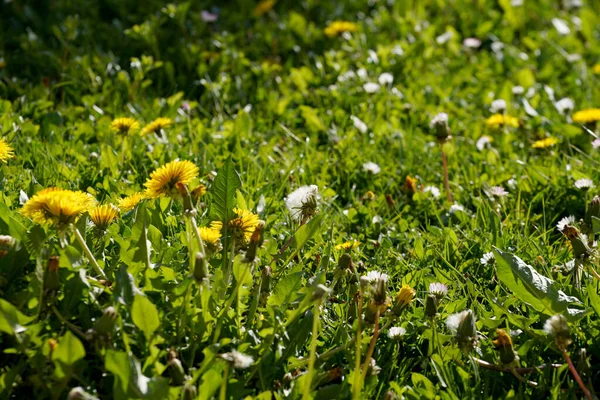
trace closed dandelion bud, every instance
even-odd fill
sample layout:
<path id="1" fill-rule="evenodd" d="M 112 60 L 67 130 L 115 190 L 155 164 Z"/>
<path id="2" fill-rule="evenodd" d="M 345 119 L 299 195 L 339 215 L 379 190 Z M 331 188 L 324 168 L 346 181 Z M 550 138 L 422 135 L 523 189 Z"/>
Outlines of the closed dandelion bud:
<path id="1" fill-rule="evenodd" d="M 544 330 L 547 334 L 553 338 L 557 346 L 561 349 L 566 349 L 570 345 L 572 341 L 570 337 L 569 328 L 567 320 L 564 316 L 560 314 L 556 314 L 546 321 L 544 326 Z"/>
<path id="2" fill-rule="evenodd" d="M 265 223 L 261 219 L 256 226 L 250 238 L 248 246 L 246 251 L 245 262 L 253 262 L 256 257 L 257 250 L 262 245 L 263 241 L 263 234 Z"/>
<path id="3" fill-rule="evenodd" d="M 0 251 L 3 250 L 7 251 L 12 249 L 15 245 L 16 244 L 16 240 L 11 236 L 7 235 L 0 235 Z"/>
<path id="4" fill-rule="evenodd" d="M 387 298 L 387 280 L 385 279 L 377 279 L 374 284 L 373 294 L 373 298 L 376 304 L 381 305 L 385 303 Z"/>
<path id="5" fill-rule="evenodd" d="M 448 114 L 444 113 L 439 113 L 434 116 L 430 122 L 430 128 L 433 132 L 437 139 L 442 142 L 446 141 L 450 137 L 451 133 L 448 123 Z"/>
<path id="6" fill-rule="evenodd" d="M 398 400 L 400 397 L 394 392 L 390 390 L 384 394 L 383 400 Z"/>
<path id="7" fill-rule="evenodd" d="M 592 200 L 589 207 L 588 212 L 590 219 L 593 217 L 600 218 L 600 196 L 595 196 Z"/>
<path id="8" fill-rule="evenodd" d="M 393 313 L 398 317 L 406 307 L 411 303 L 415 296 L 416 292 L 413 288 L 408 285 L 403 284 L 400 290 L 394 300 L 394 304 L 392 310 Z"/>
<path id="9" fill-rule="evenodd" d="M 380 316 L 383 315 L 389 306 L 391 300 L 387 299 L 381 304 L 379 304 L 373 299 L 371 299 L 365 311 L 365 321 L 370 323 L 374 323 L 376 313 L 379 311 Z"/>
<path id="10" fill-rule="evenodd" d="M 406 192 L 410 194 L 414 194 L 417 190 L 417 179 L 410 176 L 407 176 L 405 180 L 404 185 L 403 187 Z"/>
<path id="11" fill-rule="evenodd" d="M 262 278 L 261 287 L 261 293 L 267 293 L 267 294 L 271 292 L 272 272 L 271 268 L 267 266 L 265 266 L 262 271 L 261 274 L 261 280 Z"/>
<path id="12" fill-rule="evenodd" d="M 568 237 L 572 246 L 574 257 L 577 259 L 587 258 L 592 252 L 588 245 L 587 241 L 587 237 L 580 233 L 572 237 Z"/>
<path id="13" fill-rule="evenodd" d="M 195 385 L 188 383 L 186 383 L 183 388 L 181 399 L 184 400 L 196 400 L 197 398 L 197 389 Z"/>
<path id="14" fill-rule="evenodd" d="M 58 343 L 55 339 L 51 338 L 47 341 L 49 347 L 50 353 L 54 352 L 58 346 Z"/>
<path id="15" fill-rule="evenodd" d="M 71 390 L 68 395 L 67 400 L 99 400 L 99 398 L 88 393 L 81 387 L 76 387 L 72 389 Z"/>
<path id="16" fill-rule="evenodd" d="M 322 284 L 318 284 L 313 290 L 312 299 L 315 300 L 320 300 L 330 293 L 331 293 L 331 289 L 330 289 L 323 285 Z"/>
<path id="17" fill-rule="evenodd" d="M 425 314 L 429 317 L 432 318 L 436 316 L 437 315 L 438 301 L 438 300 L 435 295 L 431 294 L 429 294 L 426 298 L 425 310 Z"/>
<path id="18" fill-rule="evenodd" d="M 107 335 L 111 334 L 114 329 L 116 321 L 118 317 L 118 314 L 115 308 L 110 306 L 106 308 L 105 307 L 102 317 L 98 319 L 95 325 L 95 330 L 97 334 L 102 335 Z"/>
<path id="19" fill-rule="evenodd" d="M 194 188 L 191 193 L 192 201 L 196 204 L 202 196 L 206 193 L 207 189 L 204 185 L 201 184 Z"/>
<path id="20" fill-rule="evenodd" d="M 352 268 L 352 259 L 350 255 L 351 254 L 345 253 L 343 254 L 342 254 L 338 260 L 338 268 L 342 270 L 346 270 Z"/>
<path id="21" fill-rule="evenodd" d="M 208 264 L 205 258 L 201 252 L 197 252 L 194 267 L 193 276 L 196 282 L 200 283 L 205 279 L 209 277 Z"/>
<path id="22" fill-rule="evenodd" d="M 511 338 L 509 334 L 505 331 L 501 329 L 497 329 L 497 336 L 495 340 L 493 340 L 493 344 L 499 352 L 500 360 L 503 364 L 510 364 L 518 360 L 518 356 L 514 350 Z"/>
<path id="23" fill-rule="evenodd" d="M 458 343 L 460 348 L 467 352 L 472 349 L 477 339 L 477 332 L 475 323 L 476 321 L 474 314 L 472 310 L 465 310 L 463 312 L 451 315 L 447 320 L 446 324 L 449 329 L 454 335 L 455 339 Z"/>
<path id="24" fill-rule="evenodd" d="M 45 272 L 44 281 L 44 290 L 54 290 L 58 289 L 60 285 L 59 280 L 59 256 L 51 256 L 48 261 L 47 268 Z"/>
<path id="25" fill-rule="evenodd" d="M 177 191 L 181 196 L 183 201 L 183 206 L 184 212 L 190 214 L 194 215 L 196 211 L 194 205 L 193 207 L 192 198 L 187 185 L 182 182 L 177 182 L 175 186 Z"/>
<path id="26" fill-rule="evenodd" d="M 179 386 L 183 384 L 187 380 L 185 372 L 181 362 L 178 358 L 174 357 L 168 361 L 167 366 L 174 385 Z"/>

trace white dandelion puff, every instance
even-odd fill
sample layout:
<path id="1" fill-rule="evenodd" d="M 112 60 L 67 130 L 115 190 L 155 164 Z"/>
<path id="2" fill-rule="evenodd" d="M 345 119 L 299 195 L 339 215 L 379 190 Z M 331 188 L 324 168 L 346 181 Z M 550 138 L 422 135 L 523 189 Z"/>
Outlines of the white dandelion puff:
<path id="1" fill-rule="evenodd" d="M 590 179 L 583 178 L 581 179 L 576 180 L 574 184 L 575 188 L 585 190 L 592 188 L 594 185 L 593 181 Z"/>
<path id="2" fill-rule="evenodd" d="M 308 185 L 300 187 L 288 195 L 285 201 L 286 206 L 293 219 L 301 223 L 305 222 L 317 212 L 319 197 L 318 187 L 315 185 Z"/>
<path id="3" fill-rule="evenodd" d="M 353 122 L 355 128 L 360 132 L 364 134 L 368 132 L 368 127 L 365 122 L 364 122 L 360 119 L 357 117 L 352 115 L 350 117 Z"/>
<path id="4" fill-rule="evenodd" d="M 574 225 L 575 221 L 575 217 L 571 215 L 563 218 L 557 223 L 557 229 L 562 233 L 566 227 L 566 226 L 571 225 L 571 226 Z"/>
<path id="5" fill-rule="evenodd" d="M 493 252 L 489 252 L 484 254 L 483 255 L 480 259 L 480 264 L 482 265 L 486 265 L 491 264 L 494 259 L 494 255 Z"/>
<path id="6" fill-rule="evenodd" d="M 379 165 L 373 162 L 370 161 L 365 163 L 362 165 L 364 171 L 375 175 L 379 173 L 380 171 L 381 170 Z"/>
<path id="7" fill-rule="evenodd" d="M 393 340 L 400 340 L 406 333 L 406 329 L 402 327 L 391 327 L 388 331 L 388 338 L 392 339 Z"/>

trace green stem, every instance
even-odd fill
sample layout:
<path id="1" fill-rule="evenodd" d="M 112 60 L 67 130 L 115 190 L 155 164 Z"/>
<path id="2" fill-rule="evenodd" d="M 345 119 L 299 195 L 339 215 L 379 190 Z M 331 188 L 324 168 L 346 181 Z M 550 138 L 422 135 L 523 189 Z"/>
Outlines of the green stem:
<path id="1" fill-rule="evenodd" d="M 205 247 L 204 247 L 200 232 L 196 221 L 194 217 L 190 216 L 189 218 L 192 224 L 192 227 L 194 231 L 199 249 L 203 256 L 206 256 Z"/>
<path id="2" fill-rule="evenodd" d="M 363 300 L 362 293 L 359 293 L 358 306 L 357 327 L 356 342 L 355 368 L 354 373 L 353 398 L 355 400 L 360 398 L 362 380 L 361 379 L 360 364 L 361 366 L 361 323 L 363 308 Z"/>
<path id="3" fill-rule="evenodd" d="M 231 363 L 227 362 L 225 368 L 220 390 L 219 399 L 222 400 L 226 400 L 226 396 L 228 379 L 230 368 L 230 364 Z"/>
<path id="4" fill-rule="evenodd" d="M 441 148 L 442 160 L 443 164 L 444 184 L 447 195 L 447 199 L 449 203 L 453 203 L 453 198 L 450 190 L 449 183 L 448 171 L 447 158 L 446 154 L 444 150 L 443 144 L 442 143 Z"/>
<path id="5" fill-rule="evenodd" d="M 213 343 L 217 343 L 220 336 L 220 333 L 224 319 L 225 314 L 230 308 L 233 302 L 237 297 L 237 293 L 242 284 L 248 270 L 247 268 L 243 271 L 242 275 L 236 285 L 233 292 L 227 300 L 217 318 L 218 321 L 213 338 Z"/>
<path id="6" fill-rule="evenodd" d="M 100 275 L 103 279 L 107 279 L 107 278 L 103 271 L 97 262 L 86 243 L 81 233 L 77 227 L 73 225 L 74 231 L 77 239 L 86 254 L 90 263 L 98 275 Z"/>
<path id="7" fill-rule="evenodd" d="M 367 352 L 363 366 L 362 375 L 361 377 L 363 384 L 366 377 L 371 358 L 373 354 L 375 347 L 376 342 L 379 335 L 379 325 L 380 311 L 378 306 L 375 315 L 374 326 L 374 330 L 372 338 Z"/>
<path id="8" fill-rule="evenodd" d="M 314 305 L 313 319 L 312 334 L 309 357 L 308 371 L 304 391 L 302 398 L 304 400 L 309 400 L 311 391 L 311 385 L 315 361 L 316 357 L 316 353 L 318 333 L 321 301 L 317 301 Z"/>

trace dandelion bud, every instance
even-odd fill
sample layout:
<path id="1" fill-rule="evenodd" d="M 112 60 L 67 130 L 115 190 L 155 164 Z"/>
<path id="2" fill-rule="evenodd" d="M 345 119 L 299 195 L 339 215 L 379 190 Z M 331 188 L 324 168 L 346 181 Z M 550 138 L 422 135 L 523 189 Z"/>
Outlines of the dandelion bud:
<path id="1" fill-rule="evenodd" d="M 245 257 L 245 261 L 249 263 L 254 261 L 258 249 L 262 244 L 264 240 L 263 237 L 263 233 L 265 225 L 265 221 L 260 220 L 256 226 L 250 238 Z"/>
<path id="2" fill-rule="evenodd" d="M 396 393 L 391 390 L 388 390 L 384 395 L 383 400 L 397 400 L 400 398 Z"/>
<path id="3" fill-rule="evenodd" d="M 570 345 L 572 341 L 570 337 L 568 323 L 566 318 L 561 314 L 556 314 L 546 321 L 544 325 L 544 331 L 553 338 L 557 346 L 561 349 L 565 349 Z"/>
<path id="4" fill-rule="evenodd" d="M 169 353 L 170 358 L 167 364 L 167 367 L 173 383 L 175 386 L 179 386 L 183 384 L 187 379 L 183 366 L 180 360 L 176 356 L 173 351 Z"/>
<path id="5" fill-rule="evenodd" d="M 209 277 L 208 263 L 204 256 L 201 252 L 197 252 L 194 267 L 193 275 L 196 282 L 200 283 L 205 279 Z"/>
<path id="6" fill-rule="evenodd" d="M 371 299 L 365 312 L 364 320 L 370 323 L 374 323 L 377 311 L 379 311 L 379 316 L 383 315 L 388 308 L 390 304 L 390 299 L 385 299 L 383 303 L 379 304 L 373 299 Z"/>
<path id="7" fill-rule="evenodd" d="M 0 251 L 4 250 L 6 251 L 10 250 L 15 246 L 16 242 L 16 240 L 12 237 L 8 235 L 0 235 Z"/>
<path id="8" fill-rule="evenodd" d="M 102 316 L 96 323 L 94 328 L 96 333 L 102 335 L 107 335 L 111 334 L 114 329 L 116 321 L 118 317 L 118 314 L 115 308 L 110 306 L 105 308 Z"/>
<path id="9" fill-rule="evenodd" d="M 373 298 L 376 304 L 381 305 L 385 303 L 387 298 L 387 279 L 377 279 L 374 284 L 373 294 Z"/>
<path id="10" fill-rule="evenodd" d="M 477 339 L 477 331 L 475 323 L 476 319 L 472 310 L 465 310 L 463 312 L 451 315 L 447 320 L 446 324 L 450 331 L 454 334 L 455 338 L 459 345 L 459 347 L 465 351 L 468 351 L 472 349 Z"/>
<path id="11" fill-rule="evenodd" d="M 404 183 L 403 187 L 406 192 L 410 194 L 414 194 L 417 190 L 417 179 L 410 176 L 407 176 Z"/>
<path id="12" fill-rule="evenodd" d="M 371 201 L 375 200 L 375 194 L 371 191 L 367 191 L 363 197 L 363 200 L 366 201 Z"/>
<path id="13" fill-rule="evenodd" d="M 514 350 L 511 338 L 509 334 L 505 331 L 501 329 L 497 329 L 497 335 L 496 339 L 492 342 L 493 344 L 499 352 L 500 360 L 503 364 L 510 364 L 519 360 L 518 356 Z"/>
<path id="14" fill-rule="evenodd" d="M 432 294 L 429 294 L 426 298 L 425 310 L 425 314 L 429 317 L 432 318 L 437 316 L 438 302 L 438 300 L 436 296 Z"/>
<path id="15" fill-rule="evenodd" d="M 207 189 L 207 187 L 201 184 L 192 190 L 191 195 L 193 203 L 196 204 L 200 198 L 201 197 L 206 193 Z"/>
<path id="16" fill-rule="evenodd" d="M 587 240 L 587 236 L 577 232 L 577 234 L 569 237 L 570 242 L 572 246 L 574 257 L 577 259 L 581 259 L 586 258 L 592 254 L 592 251 L 588 245 Z"/>
<path id="17" fill-rule="evenodd" d="M 342 270 L 346 270 L 352 268 L 352 259 L 350 255 L 351 254 L 345 253 L 338 259 L 338 268 Z"/>
<path id="18" fill-rule="evenodd" d="M 434 133 L 437 139 L 442 142 L 446 141 L 450 136 L 451 132 L 448 123 L 448 114 L 444 113 L 439 113 L 434 116 L 430 122 L 430 128 Z"/>
<path id="19" fill-rule="evenodd" d="M 67 400 L 99 400 L 99 398 L 88 393 L 81 387 L 76 387 L 72 389 L 71 390 L 68 395 Z"/>
<path id="20" fill-rule="evenodd" d="M 587 209 L 586 222 L 591 226 L 589 227 L 593 227 L 593 218 L 600 218 L 600 196 L 595 196 L 591 201 L 588 210 Z"/>
<path id="21" fill-rule="evenodd" d="M 315 300 L 320 300 L 331 292 L 331 289 L 330 289 L 325 286 L 321 284 L 318 284 L 313 290 L 312 299 Z"/>
<path id="22" fill-rule="evenodd" d="M 54 290 L 58 289 L 60 285 L 59 282 L 59 256 L 50 256 L 48 260 L 47 268 L 44 275 L 44 290 Z"/>
<path id="23" fill-rule="evenodd" d="M 191 215 L 195 215 L 196 211 L 193 205 L 191 195 L 187 186 L 187 185 L 180 181 L 175 185 L 177 191 L 182 198 L 183 202 L 183 206 L 184 212 Z"/>
<path id="24" fill-rule="evenodd" d="M 392 310 L 392 311 L 396 316 L 400 316 L 402 312 L 412 301 L 416 295 L 416 291 L 411 287 L 409 285 L 403 284 L 400 290 L 394 300 L 394 304 Z"/>
<path id="25" fill-rule="evenodd" d="M 196 400 L 198 395 L 197 394 L 197 389 L 195 385 L 194 384 L 186 383 L 183 388 L 182 399 L 183 400 Z"/>
<path id="26" fill-rule="evenodd" d="M 376 364 L 376 360 L 373 358 L 371 358 L 368 366 L 367 373 L 368 376 L 374 376 L 378 375 L 381 371 L 381 368 Z"/>
<path id="27" fill-rule="evenodd" d="M 385 196 L 386 202 L 388 206 L 388 207 L 393 208 L 395 206 L 396 202 L 390 194 L 386 194 Z"/>
<path id="28" fill-rule="evenodd" d="M 262 271 L 261 274 L 261 280 L 262 278 L 261 287 L 261 293 L 267 293 L 267 294 L 271 292 L 272 270 L 269 266 L 265 266 Z"/>

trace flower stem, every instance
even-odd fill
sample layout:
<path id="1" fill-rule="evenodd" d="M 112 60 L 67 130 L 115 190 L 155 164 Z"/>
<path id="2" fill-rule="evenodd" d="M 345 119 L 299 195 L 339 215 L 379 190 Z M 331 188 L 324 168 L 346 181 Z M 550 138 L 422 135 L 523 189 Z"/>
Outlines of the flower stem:
<path id="1" fill-rule="evenodd" d="M 371 358 L 373 354 L 378 336 L 379 336 L 379 325 L 380 311 L 378 306 L 375 314 L 374 323 L 374 329 L 372 338 L 367 352 L 363 366 L 362 375 L 362 382 L 364 383 L 367 373 Z"/>
<path id="2" fill-rule="evenodd" d="M 197 241 L 199 249 L 203 256 L 206 256 L 205 250 L 199 229 L 196 221 L 194 217 L 190 215 L 190 218 L 192 225 Z"/>
<path id="3" fill-rule="evenodd" d="M 318 333 L 319 325 L 320 309 L 321 301 L 317 301 L 314 306 L 313 317 L 312 335 L 310 348 L 308 369 L 305 387 L 302 398 L 304 400 L 309 400 L 311 391 L 311 384 L 314 371 L 314 367 L 316 356 L 316 352 Z"/>
<path id="4" fill-rule="evenodd" d="M 571 373 L 583 392 L 587 400 L 592 400 L 593 398 L 591 394 L 583 382 L 565 348 L 561 348 L 560 350 L 562 351 L 564 357 L 568 364 Z"/>
<path id="5" fill-rule="evenodd" d="M 449 203 L 453 203 L 453 197 L 450 190 L 449 183 L 448 171 L 447 158 L 446 154 L 444 150 L 443 144 L 440 145 L 441 150 L 443 166 L 444 180 L 444 184 L 447 196 L 447 199 Z"/>
<path id="6" fill-rule="evenodd" d="M 352 398 L 356 400 L 360 398 L 361 388 L 361 383 L 362 383 L 360 370 L 361 360 L 361 322 L 363 310 L 363 300 L 362 293 L 359 292 L 358 305 L 357 328 L 356 340 L 355 341 L 356 345 L 355 366 L 354 375 L 355 379 L 353 387 L 353 394 Z"/>
<path id="7" fill-rule="evenodd" d="M 107 278 L 103 271 L 97 262 L 91 251 L 87 245 L 81 233 L 77 227 L 73 225 L 75 234 L 77 239 L 87 256 L 91 264 L 94 269 L 103 279 L 107 279 Z"/>
<path id="8" fill-rule="evenodd" d="M 225 367 L 224 374 L 222 379 L 219 397 L 220 400 L 226 400 L 226 395 L 228 379 L 230 368 L 230 364 L 231 363 L 227 362 Z"/>

